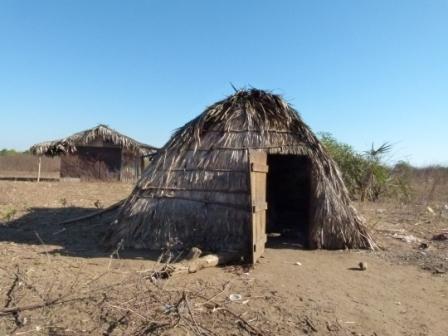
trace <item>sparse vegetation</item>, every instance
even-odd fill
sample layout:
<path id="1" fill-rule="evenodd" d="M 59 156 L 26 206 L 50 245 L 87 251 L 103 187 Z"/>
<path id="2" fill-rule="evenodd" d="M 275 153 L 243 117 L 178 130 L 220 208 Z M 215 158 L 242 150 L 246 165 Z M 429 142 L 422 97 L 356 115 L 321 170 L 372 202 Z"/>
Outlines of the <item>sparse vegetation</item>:
<path id="1" fill-rule="evenodd" d="M 365 164 L 361 154 L 357 153 L 350 145 L 337 141 L 330 133 L 322 133 L 320 136 L 321 141 L 329 153 L 336 162 L 342 174 L 345 183 L 352 198 L 355 198 L 358 193 L 358 189 Z"/>
<path id="2" fill-rule="evenodd" d="M 67 205 L 67 200 L 64 196 L 64 198 L 61 198 L 60 201 L 61 205 L 64 207 L 68 206 Z"/>
<path id="3" fill-rule="evenodd" d="M 10 222 L 14 217 L 16 215 L 17 211 L 15 208 L 7 208 L 2 215 L 3 219 L 7 221 L 5 222 Z"/>
<path id="4" fill-rule="evenodd" d="M 400 162 L 396 167 L 390 167 L 384 161 L 384 156 L 389 153 L 392 147 L 389 143 L 385 143 L 378 147 L 372 146 L 370 150 L 360 153 L 354 150 L 352 146 L 338 141 L 330 133 L 321 133 L 320 138 L 329 153 L 337 163 L 341 171 L 345 183 L 348 189 L 352 199 L 376 201 L 383 197 L 393 197 L 403 201 L 408 201 L 411 196 L 412 192 L 410 184 L 410 172 L 413 168 L 408 164 L 404 162 Z"/>
<path id="5" fill-rule="evenodd" d="M 20 152 L 15 151 L 17 150 L 11 149 L 7 149 L 5 148 L 0 150 L 0 156 L 8 156 L 20 154 Z"/>
<path id="6" fill-rule="evenodd" d="M 100 200 L 96 200 L 94 203 L 94 206 L 98 209 L 103 209 L 104 207 L 101 201 Z"/>

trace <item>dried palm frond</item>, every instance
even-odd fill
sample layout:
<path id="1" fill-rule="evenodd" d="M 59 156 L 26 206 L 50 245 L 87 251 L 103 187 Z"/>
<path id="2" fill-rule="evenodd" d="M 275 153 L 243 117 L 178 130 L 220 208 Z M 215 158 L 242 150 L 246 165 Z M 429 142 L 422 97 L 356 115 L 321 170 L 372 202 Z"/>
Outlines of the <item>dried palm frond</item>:
<path id="1" fill-rule="evenodd" d="M 75 153 L 77 150 L 77 146 L 84 146 L 89 145 L 98 141 L 109 144 L 118 146 L 123 148 L 129 152 L 141 155 L 146 155 L 154 152 L 156 148 L 139 142 L 112 129 L 106 125 L 101 124 L 93 128 L 77 133 L 65 138 L 41 143 L 34 145 L 30 148 L 31 153 L 37 155 L 56 156 L 62 154 Z"/>

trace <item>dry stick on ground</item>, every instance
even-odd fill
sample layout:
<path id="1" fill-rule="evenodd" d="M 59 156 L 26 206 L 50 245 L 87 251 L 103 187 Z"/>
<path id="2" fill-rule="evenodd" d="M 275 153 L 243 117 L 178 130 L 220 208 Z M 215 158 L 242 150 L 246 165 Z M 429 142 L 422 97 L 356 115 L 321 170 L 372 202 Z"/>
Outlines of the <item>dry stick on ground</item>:
<path id="1" fill-rule="evenodd" d="M 12 304 L 14 300 L 13 293 L 17 286 L 20 285 L 19 271 L 20 271 L 18 267 L 16 274 L 15 272 L 15 277 L 12 284 L 6 294 L 7 300 L 5 304 L 4 309 L 8 309 L 11 304 Z M 12 315 L 13 315 L 16 326 L 15 330 L 24 324 L 18 312 L 13 312 Z"/>
<path id="2" fill-rule="evenodd" d="M 183 294 L 183 298 L 186 304 L 187 308 L 192 320 L 193 321 L 197 331 L 200 333 L 200 328 L 195 318 L 191 309 L 190 303 L 189 303 L 187 294 L 184 290 Z"/>
<path id="3" fill-rule="evenodd" d="M 133 307 L 119 306 L 109 302 L 104 302 L 106 306 L 116 309 L 139 314 L 146 321 L 142 321 L 138 327 L 137 333 L 143 330 L 153 332 L 158 329 L 170 329 L 178 327 L 182 320 L 188 330 L 195 335 L 216 335 L 213 331 L 202 325 L 201 320 L 202 315 L 193 315 L 193 312 L 186 289 L 182 291 L 178 290 L 174 292 L 154 288 L 150 290 L 153 295 L 153 299 L 163 304 L 168 299 L 173 298 L 170 293 L 175 293 L 180 296 L 176 304 L 174 304 L 176 314 L 160 315 L 160 314 L 152 318 L 147 317 Z M 110 285 L 79 292 L 83 296 L 72 298 L 66 298 L 74 293 L 72 291 L 66 295 L 52 300 L 48 300 L 38 304 L 27 305 L 18 307 L 11 307 L 0 310 L 0 316 L 10 315 L 20 311 L 37 309 L 75 301 L 90 300 L 95 300 L 95 297 L 105 290 L 124 283 L 128 284 L 143 280 L 141 277 L 137 279 L 128 279 L 115 284 Z M 208 302 L 214 307 L 220 307 L 221 310 L 236 318 L 240 326 L 252 335 L 262 336 L 262 333 L 239 315 L 235 313 L 230 309 L 213 301 L 213 300 L 219 293 L 211 298 L 191 293 L 190 298 L 193 300 L 199 298 Z M 168 319 L 167 323 L 155 322 L 154 319 L 157 320 L 157 316 L 161 317 L 162 315 Z M 148 319 L 153 322 L 148 324 Z"/>
<path id="4" fill-rule="evenodd" d="M 127 312 L 129 312 L 137 316 L 142 319 L 142 320 L 146 322 L 148 319 L 144 316 L 136 311 L 128 307 L 122 307 L 117 305 L 109 304 L 111 303 L 106 303 L 108 307 L 115 308 L 115 309 Z"/>
<path id="5" fill-rule="evenodd" d="M 162 313 L 155 312 L 157 316 L 147 317 L 148 320 L 141 323 L 137 326 L 136 334 L 141 334 L 145 331 L 154 333 L 158 329 L 170 329 L 184 326 L 194 335 L 216 335 L 216 333 L 208 328 L 202 323 L 201 319 L 204 315 L 195 315 L 191 306 L 198 306 L 203 304 L 191 302 L 190 301 L 198 298 L 205 299 L 214 307 L 220 306 L 220 310 L 222 310 L 229 315 L 236 318 L 241 328 L 245 329 L 250 335 L 264 335 L 241 316 L 243 315 L 238 315 L 228 308 L 215 302 L 211 302 L 209 297 L 205 298 L 197 295 L 196 292 L 191 293 L 184 289 L 183 291 L 177 290 L 171 291 L 155 286 L 155 288 L 148 288 L 148 292 L 145 295 L 153 304 L 157 302 L 157 305 L 167 306 L 168 312 Z M 140 314 L 140 317 L 146 317 L 146 310 L 140 311 L 141 304 L 135 304 L 131 307 L 127 306 L 127 301 L 119 306 L 120 310 L 124 310 Z M 179 295 L 174 304 L 169 303 L 175 298 L 171 294 Z M 111 308 L 118 308 L 115 303 Z M 211 297 L 213 298 L 220 294 L 221 292 Z M 165 318 L 169 320 L 162 323 Z"/>
<path id="6" fill-rule="evenodd" d="M 0 310 L 0 316 L 5 316 L 18 313 L 19 312 L 27 310 L 33 310 L 46 307 L 77 301 L 90 300 L 95 298 L 91 295 L 87 296 L 65 299 L 73 294 L 71 290 L 68 294 L 58 297 L 58 298 L 42 302 L 42 303 L 21 306 L 11 307 L 6 307 Z M 121 285 L 125 282 L 121 282 L 110 285 L 104 286 L 100 288 L 89 290 L 83 293 L 84 294 L 90 293 L 112 288 Z M 129 284 L 129 282 L 126 283 Z"/>
<path id="7" fill-rule="evenodd" d="M 183 319 L 184 321 L 188 322 L 188 328 L 196 335 L 197 335 L 201 336 L 206 334 L 207 331 L 210 335 L 215 335 L 215 333 L 204 326 L 199 324 L 196 320 L 194 316 L 188 299 L 187 292 L 184 290 L 180 299 L 176 305 L 176 311 L 180 318 L 179 321 L 172 327 L 176 327 L 180 321 L 181 320 Z M 188 312 L 191 317 L 191 319 L 181 313 L 181 311 L 179 307 L 183 302 L 187 308 Z"/>
<path id="8" fill-rule="evenodd" d="M 202 303 L 196 305 L 204 305 L 208 303 L 213 301 L 216 298 L 222 294 L 229 289 L 232 282 L 233 281 L 228 281 L 223 287 L 223 289 L 219 292 L 210 298 L 206 301 Z"/>
<path id="9" fill-rule="evenodd" d="M 264 336 L 264 333 L 259 330 L 255 327 L 253 326 L 247 321 L 243 318 L 242 319 L 242 314 L 240 315 L 237 314 L 228 308 L 202 295 L 197 293 L 197 296 L 210 302 L 221 310 L 226 312 L 228 313 L 241 322 L 242 326 L 250 333 L 257 336 Z"/>
<path id="10" fill-rule="evenodd" d="M 19 277 L 17 273 L 15 273 L 15 276 L 13 281 L 9 289 L 6 294 L 7 300 L 4 307 L 6 308 L 10 307 L 9 306 L 13 300 L 12 295 L 14 290 L 19 282 Z"/>
<path id="11" fill-rule="evenodd" d="M 37 238 L 42 246 L 43 248 L 44 246 L 45 249 L 46 245 L 42 239 L 37 231 L 34 231 L 34 233 Z M 49 264 L 51 261 L 50 256 L 47 251 L 47 250 L 46 248 L 44 252 L 47 258 Z"/>
<path id="12" fill-rule="evenodd" d="M 12 314 L 22 311 L 27 310 L 32 310 L 50 306 L 72 302 L 77 301 L 81 301 L 85 300 L 94 299 L 92 295 L 67 299 L 65 299 L 74 293 L 70 292 L 66 294 L 59 297 L 55 299 L 49 300 L 41 303 L 21 306 L 0 309 L 0 316 L 4 316 Z M 89 293 L 103 291 L 107 289 L 110 289 L 114 287 L 121 286 L 125 283 L 123 280 L 122 282 L 116 283 L 98 288 L 85 291 L 85 292 L 81 294 L 87 294 Z M 126 285 L 130 284 L 135 283 L 135 281 L 126 281 Z"/>
<path id="13" fill-rule="evenodd" d="M 56 223 L 55 225 L 65 225 L 88 219 L 95 217 L 107 212 L 114 210 L 123 204 L 125 200 L 121 200 L 105 209 L 100 210 L 90 214 L 77 217 L 69 219 Z"/>
<path id="14" fill-rule="evenodd" d="M 29 282 L 27 277 L 23 276 L 20 276 L 20 282 L 22 282 L 25 286 L 26 288 L 32 292 L 43 301 L 47 301 L 44 296 L 40 292 L 33 284 Z M 45 295 L 47 295 L 48 298 L 48 295 L 50 291 L 49 289 Z M 49 285 L 52 286 L 53 286 L 54 282 L 53 282 Z"/>
<path id="15" fill-rule="evenodd" d="M 106 322 L 110 325 L 109 326 L 105 332 L 104 331 L 103 335 L 107 336 L 111 334 L 120 324 L 124 323 L 124 322 L 129 316 L 129 312 L 125 312 L 119 319 L 112 321 L 108 321 Z"/>
<path id="16" fill-rule="evenodd" d="M 91 299 L 94 297 L 88 296 L 86 297 L 80 297 L 69 299 L 64 300 L 56 299 L 52 300 L 52 301 L 35 304 L 20 306 L 0 309 L 0 316 L 5 316 L 27 310 L 32 310 L 55 305 L 67 303 L 77 301 L 81 301 Z"/>
<path id="17" fill-rule="evenodd" d="M 119 253 L 120 249 L 122 249 L 124 242 L 123 238 L 117 245 L 116 249 L 110 254 L 110 258 L 108 266 L 108 270 L 110 269 L 112 262 L 112 261 L 115 255 L 118 258 L 116 259 L 120 259 Z"/>
<path id="18" fill-rule="evenodd" d="M 157 305 L 166 306 L 169 311 L 163 314 L 153 310 L 156 315 L 151 317 L 146 316 L 147 310 L 141 310 L 141 303 L 133 303 L 132 306 L 128 306 L 129 300 L 120 304 L 112 303 L 105 303 L 109 307 L 127 311 L 137 315 L 141 318 L 148 318 L 138 324 L 136 332 L 140 335 L 144 331 L 153 333 L 158 329 L 171 329 L 181 327 L 180 322 L 194 335 L 217 335 L 200 322 L 202 315 L 195 315 L 190 302 L 190 298 L 193 300 L 199 297 L 198 296 L 186 290 L 166 290 L 153 283 L 154 287 L 152 288 L 146 287 L 148 291 L 142 294 L 152 303 L 151 306 Z M 253 330 L 249 330 L 249 326 L 245 326 L 240 315 L 237 319 L 243 328 L 253 335 L 261 335 Z M 174 298 L 172 294 L 179 297 L 175 299 L 176 303 L 170 304 Z M 162 323 L 163 319 L 168 319 L 167 321 Z M 216 298 L 219 293 L 211 298 Z M 199 306 L 196 302 L 193 306 Z M 144 280 L 144 277 L 138 280 Z M 235 313 L 233 316 L 237 316 Z"/>
<path id="19" fill-rule="evenodd" d="M 306 325 L 314 332 L 318 332 L 318 331 L 314 324 L 309 318 L 310 317 L 306 316 L 304 322 L 305 320 Z"/>

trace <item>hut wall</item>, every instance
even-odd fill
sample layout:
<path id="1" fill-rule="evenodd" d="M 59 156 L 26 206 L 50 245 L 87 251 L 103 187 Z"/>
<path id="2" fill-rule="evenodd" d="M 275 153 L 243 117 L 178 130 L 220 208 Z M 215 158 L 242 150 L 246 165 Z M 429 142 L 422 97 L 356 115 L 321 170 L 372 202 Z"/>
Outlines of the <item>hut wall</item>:
<path id="1" fill-rule="evenodd" d="M 141 160 L 140 156 L 133 153 L 128 153 L 130 152 L 123 151 L 122 155 L 121 166 L 121 181 L 128 182 L 134 182 L 140 177 L 141 173 Z"/>
<path id="2" fill-rule="evenodd" d="M 129 216 L 127 222 L 136 230 L 129 232 L 126 228 L 120 227 L 123 231 L 118 234 L 125 239 L 125 244 L 134 248 L 146 248 L 157 250 L 173 247 L 182 249 L 197 246 L 209 251 L 231 250 L 238 251 L 246 249 L 249 244 L 249 231 L 250 213 L 242 207 L 230 207 L 220 203 L 202 201 L 198 199 L 178 196 L 174 198 L 169 196 L 157 197 L 137 197 L 127 215 Z M 109 242 L 114 245 L 120 241 Z M 127 238 L 132 238 L 132 242 Z"/>
<path id="3" fill-rule="evenodd" d="M 79 178 L 82 180 L 97 180 L 116 181 L 120 180 L 121 156 L 121 148 L 113 147 L 105 147 L 79 146 L 76 153 L 65 155 L 61 157 L 61 178 L 69 177 L 72 178 Z"/>
<path id="4" fill-rule="evenodd" d="M 122 214 L 128 224 L 121 227 L 122 232 L 115 236 L 125 238 L 126 243 L 138 248 L 162 249 L 170 245 L 183 248 L 197 246 L 210 251 L 246 249 L 249 244 L 250 203 L 249 184 L 246 159 L 247 151 L 239 151 L 232 154 L 228 151 L 214 151 L 210 153 L 192 153 L 188 151 L 181 156 L 169 156 L 156 160 L 145 173 L 149 178 L 139 193 L 135 193 Z M 192 159 L 199 161 L 195 168 L 188 168 Z M 148 174 L 149 170 L 156 173 Z M 134 228 L 130 230 L 128 225 Z"/>

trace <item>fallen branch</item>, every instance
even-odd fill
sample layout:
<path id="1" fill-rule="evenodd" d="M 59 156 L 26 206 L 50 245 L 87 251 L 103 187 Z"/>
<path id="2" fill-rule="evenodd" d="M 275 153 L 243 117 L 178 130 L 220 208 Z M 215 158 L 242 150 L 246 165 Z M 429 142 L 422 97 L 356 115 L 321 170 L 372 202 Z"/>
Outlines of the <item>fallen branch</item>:
<path id="1" fill-rule="evenodd" d="M 11 304 L 13 303 L 14 299 L 14 291 L 19 284 L 20 284 L 19 277 L 19 269 L 18 269 L 13 282 L 7 293 L 6 292 L 7 300 L 4 309 L 8 309 Z M 15 323 L 17 327 L 21 327 L 23 324 L 23 320 L 20 316 L 18 312 L 13 312 L 12 314 L 14 318 Z"/>
<path id="2" fill-rule="evenodd" d="M 28 310 L 32 310 L 55 305 L 69 303 L 69 302 L 80 301 L 89 299 L 93 298 L 89 296 L 87 297 L 81 297 L 63 300 L 57 299 L 50 301 L 37 304 L 13 307 L 0 309 L 0 316 L 5 316 L 17 313 L 23 311 Z"/>
<path id="3" fill-rule="evenodd" d="M 195 318 L 193 313 L 189 302 L 187 293 L 184 290 L 183 295 L 183 297 L 185 301 L 187 308 L 192 320 L 193 321 L 196 328 L 199 332 L 200 334 L 200 328 Z"/>
<path id="4" fill-rule="evenodd" d="M 206 297 L 202 295 L 197 293 L 196 295 L 201 298 L 206 300 L 214 305 L 214 308 L 218 307 L 222 311 L 226 312 L 241 322 L 241 326 L 249 332 L 250 334 L 258 336 L 264 336 L 265 334 L 254 326 L 252 325 L 240 315 L 237 314 L 228 308 L 220 304 L 215 301 L 211 300 Z"/>
<path id="5" fill-rule="evenodd" d="M 124 203 L 125 199 L 122 200 L 112 205 L 105 209 L 100 210 L 90 214 L 77 217 L 69 219 L 56 223 L 55 225 L 64 225 L 88 219 L 95 217 L 107 212 L 114 210 L 120 206 Z"/>
<path id="6" fill-rule="evenodd" d="M 19 278 L 16 272 L 14 280 L 12 284 L 6 294 L 7 299 L 6 303 L 4 307 L 7 309 L 13 300 L 13 296 L 12 298 L 13 292 L 19 282 Z"/>

